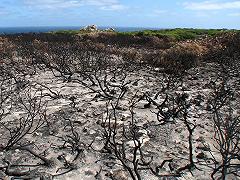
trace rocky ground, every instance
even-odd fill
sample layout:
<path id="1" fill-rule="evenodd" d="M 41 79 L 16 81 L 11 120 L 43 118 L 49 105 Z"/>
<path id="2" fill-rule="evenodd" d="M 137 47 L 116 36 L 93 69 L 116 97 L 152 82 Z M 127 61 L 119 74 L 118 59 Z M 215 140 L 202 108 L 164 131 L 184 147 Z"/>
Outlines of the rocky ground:
<path id="1" fill-rule="evenodd" d="M 192 137 L 193 147 L 193 159 L 196 166 L 191 172 L 187 170 L 181 172 L 181 177 L 157 177 L 149 170 L 138 170 L 143 180 L 168 179 L 209 179 L 212 172 L 213 156 L 218 160 L 222 160 L 215 148 L 213 118 L 209 105 L 212 96 L 214 84 L 218 85 L 222 83 L 220 67 L 214 63 L 203 63 L 199 67 L 188 70 L 180 82 L 176 78 L 162 73 L 159 68 L 144 67 L 128 73 L 125 80 L 127 89 L 126 93 L 121 100 L 108 100 L 98 97 L 97 93 L 78 82 L 73 80 L 67 81 L 61 77 L 56 77 L 53 72 L 47 69 L 37 69 L 36 74 L 26 76 L 22 85 L 18 90 L 11 94 L 13 103 L 7 102 L 4 109 L 11 109 L 10 113 L 2 116 L 0 133 L 1 137 L 0 144 L 3 148 L 11 134 L 5 127 L 18 130 L 15 126 L 29 117 L 35 119 L 32 126 L 36 127 L 39 119 L 44 120 L 40 127 L 22 137 L 20 144 L 29 144 L 33 151 L 51 161 L 48 165 L 41 165 L 44 161 L 23 149 L 1 150 L 0 155 L 0 177 L 5 180 L 13 177 L 21 179 L 83 179 L 87 180 L 102 179 L 126 180 L 131 178 L 128 172 L 124 170 L 121 163 L 113 152 L 106 152 L 104 148 L 106 138 L 104 133 L 108 124 L 108 120 L 110 124 L 116 125 L 118 142 L 124 142 L 126 157 L 131 159 L 133 155 L 133 149 L 136 145 L 134 140 L 124 138 L 122 132 L 124 126 L 128 132 L 129 122 L 135 121 L 136 125 L 137 140 L 141 143 L 141 150 L 146 160 L 152 159 L 150 166 L 154 168 L 167 159 L 173 159 L 161 168 L 159 174 L 164 175 L 174 174 L 175 170 L 188 163 L 189 149 L 188 136 L 188 130 L 181 119 L 161 125 L 157 118 L 158 108 L 146 98 L 141 98 L 130 108 L 136 98 L 146 94 L 160 104 L 164 101 L 166 95 L 187 94 L 187 100 L 191 105 L 188 111 L 187 121 L 196 126 Z M 228 82 L 237 94 L 233 103 L 234 107 L 233 114 L 240 114 L 240 105 L 239 82 L 237 78 L 231 78 Z M 112 112 L 111 103 L 119 103 L 115 116 L 109 119 L 107 113 Z M 5 170 L 8 164 L 9 171 L 18 172 L 29 172 L 21 176 L 8 176 Z M 237 176 L 228 176 L 228 179 L 238 179 Z M 169 89 L 165 87 L 170 83 Z M 118 80 L 112 83 L 122 82 Z"/>

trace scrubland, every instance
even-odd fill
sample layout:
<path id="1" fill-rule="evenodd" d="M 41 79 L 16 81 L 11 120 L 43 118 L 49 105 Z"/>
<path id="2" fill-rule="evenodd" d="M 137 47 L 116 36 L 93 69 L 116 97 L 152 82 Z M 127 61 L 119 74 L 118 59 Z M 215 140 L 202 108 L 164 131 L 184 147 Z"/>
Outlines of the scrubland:
<path id="1" fill-rule="evenodd" d="M 165 32 L 146 31 L 135 33 L 118 34 L 111 32 L 89 33 L 80 34 L 74 33 L 20 34 L 0 36 L 0 178 L 5 179 L 100 179 L 128 180 L 187 179 L 239 179 L 240 173 L 240 72 L 240 33 L 233 31 L 213 31 L 203 32 L 191 30 L 187 31 L 191 36 L 185 36 L 170 30 Z"/>

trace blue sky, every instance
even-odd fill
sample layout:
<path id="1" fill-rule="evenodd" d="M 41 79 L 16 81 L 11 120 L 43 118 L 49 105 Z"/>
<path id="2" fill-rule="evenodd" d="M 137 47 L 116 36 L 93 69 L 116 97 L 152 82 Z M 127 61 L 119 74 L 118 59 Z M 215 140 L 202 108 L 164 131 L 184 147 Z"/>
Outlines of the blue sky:
<path id="1" fill-rule="evenodd" d="M 190 1 L 186 0 L 108 0 L 0 0 L 0 27 L 19 26 L 83 26 L 91 24 L 95 24 L 99 26 L 148 27 L 170 28 L 181 27 L 208 28 L 231 28 L 240 29 L 240 0 L 194 0 Z"/>

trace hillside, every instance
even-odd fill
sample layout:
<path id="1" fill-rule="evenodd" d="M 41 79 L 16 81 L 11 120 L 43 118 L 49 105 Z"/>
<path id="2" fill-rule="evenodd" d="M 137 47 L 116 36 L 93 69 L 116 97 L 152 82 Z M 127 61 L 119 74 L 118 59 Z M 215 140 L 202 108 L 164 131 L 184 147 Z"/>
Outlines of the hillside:
<path id="1" fill-rule="evenodd" d="M 220 30 L 208 30 L 174 29 L 176 30 L 148 31 L 134 33 L 98 32 L 99 33 L 60 32 L 40 34 L 26 34 L 6 35 L 0 37 L 0 136 L 0 178 L 5 179 L 13 178 L 18 179 L 53 179 L 120 180 L 195 179 L 199 180 L 210 179 L 223 179 L 238 180 L 240 175 L 240 139 L 239 135 L 240 127 L 240 33 L 236 31 Z"/>

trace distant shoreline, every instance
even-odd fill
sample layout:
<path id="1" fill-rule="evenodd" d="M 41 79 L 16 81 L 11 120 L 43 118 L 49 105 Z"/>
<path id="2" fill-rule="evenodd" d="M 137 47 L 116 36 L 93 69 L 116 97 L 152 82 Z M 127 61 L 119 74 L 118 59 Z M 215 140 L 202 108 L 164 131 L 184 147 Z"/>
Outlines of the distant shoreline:
<path id="1" fill-rule="evenodd" d="M 27 33 L 43 33 L 52 31 L 67 30 L 79 30 L 83 28 L 85 26 L 40 26 L 38 27 L 0 27 L 0 34 L 10 34 Z M 154 30 L 164 29 L 163 28 L 159 28 L 139 27 L 108 27 L 100 26 L 99 29 L 102 30 L 109 28 L 113 28 L 117 31 L 120 32 L 128 32 L 145 30 L 151 29 Z"/>

